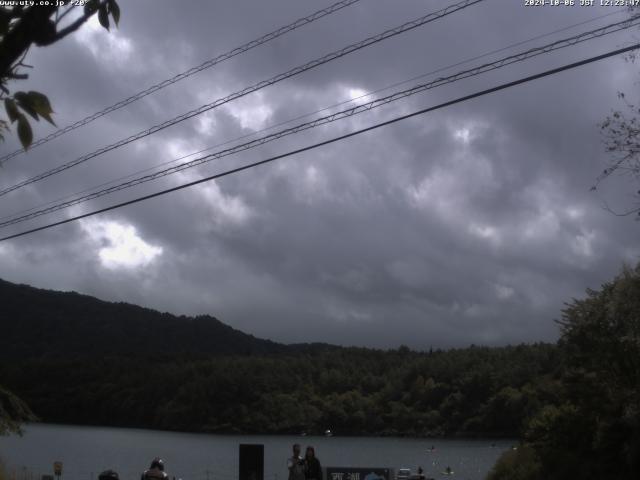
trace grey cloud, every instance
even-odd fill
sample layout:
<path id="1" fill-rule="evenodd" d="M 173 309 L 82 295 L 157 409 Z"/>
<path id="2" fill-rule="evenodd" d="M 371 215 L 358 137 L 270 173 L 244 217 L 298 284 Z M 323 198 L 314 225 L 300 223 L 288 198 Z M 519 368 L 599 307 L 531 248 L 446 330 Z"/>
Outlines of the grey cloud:
<path id="1" fill-rule="evenodd" d="M 638 261 L 637 223 L 607 214 L 589 188 L 607 161 L 596 125 L 616 105 L 616 90 L 632 90 L 636 67 L 616 59 L 452 107 L 201 186 L 99 216 L 90 222 L 72 224 L 0 244 L 1 277 L 42 287 L 79 291 L 110 300 L 127 301 L 180 314 L 208 313 L 250 333 L 284 342 L 316 341 L 388 347 L 404 343 L 421 348 L 554 340 L 562 303 L 613 276 L 624 261 Z M 605 13 L 609 9 L 526 9 L 516 2 L 491 1 L 274 86 L 91 161 L 64 174 L 2 198 L 0 216 L 229 140 L 346 99 L 350 89 L 374 90 L 490 50 Z M 320 7 L 318 3 L 279 0 L 275 2 L 132 2 L 122 3 L 123 18 L 119 32 L 98 32 L 32 53 L 33 75 L 27 87 L 46 91 L 52 100 L 61 126 Z M 446 1 L 364 2 L 171 87 L 8 163 L 0 174 L 1 185 L 10 184 L 356 40 L 447 5 Z M 76 214 L 312 143 L 407 112 L 619 46 L 629 36 L 620 35 L 434 90 L 362 116 L 295 136 L 73 209 Z M 163 250 L 145 265 L 107 267 L 100 257 L 101 249 L 118 246 L 118 239 L 95 235 L 107 222 L 135 228 L 136 239 Z M 613 202 L 627 202 L 635 184 L 624 181 L 603 186 L 602 194 Z M 81 39 L 92 38 L 94 48 L 111 48 L 111 61 L 101 61 Z M 38 125 L 38 134 L 46 134 L 50 127 Z M 16 148 L 12 138 L 2 148 Z"/>

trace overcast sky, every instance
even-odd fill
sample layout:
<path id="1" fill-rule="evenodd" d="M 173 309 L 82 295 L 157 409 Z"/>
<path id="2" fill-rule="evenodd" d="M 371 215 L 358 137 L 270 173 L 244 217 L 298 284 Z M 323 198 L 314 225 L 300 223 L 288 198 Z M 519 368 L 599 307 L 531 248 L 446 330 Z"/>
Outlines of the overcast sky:
<path id="1" fill-rule="evenodd" d="M 588 190 L 609 160 L 597 125 L 613 110 L 622 106 L 615 93 L 637 91 L 637 67 L 618 57 L 408 120 L 383 129 L 163 197 L 0 244 L 0 278 L 55 290 L 73 290 L 107 300 L 124 301 L 178 314 L 209 314 L 242 331 L 283 342 L 325 342 L 381 347 L 404 345 L 419 348 L 554 341 L 563 303 L 612 278 L 625 262 L 633 264 L 640 259 L 639 222 L 614 216 L 602 209 L 602 199 L 619 209 L 634 205 L 637 186 L 623 176 L 609 180 L 597 194 Z M 1 198 L 0 216 L 9 215 L 358 96 L 524 40 L 616 11 L 614 7 L 524 7 L 524 0 L 488 0 L 450 16 L 282 82 Z M 211 1 L 121 0 L 121 28 L 107 32 L 94 20 L 57 45 L 30 51 L 31 78 L 13 88 L 44 91 L 53 103 L 57 125 L 64 126 L 245 42 L 330 4 L 330 0 Z M 0 174 L 0 186 L 7 186 L 346 45 L 448 5 L 450 0 L 363 0 L 356 4 L 192 77 L 6 163 Z M 3 235 L 112 204 L 322 140 L 513 79 L 629 44 L 639 33 L 627 31 L 424 93 L 365 114 L 300 134 L 47 217 L 2 230 Z M 494 59 L 625 18 L 622 12 L 488 57 Z M 36 139 L 55 130 L 46 123 L 36 126 Z M 18 146 L 14 137 L 0 147 L 5 154 Z M 476 65 L 478 61 L 446 70 L 443 75 Z"/>

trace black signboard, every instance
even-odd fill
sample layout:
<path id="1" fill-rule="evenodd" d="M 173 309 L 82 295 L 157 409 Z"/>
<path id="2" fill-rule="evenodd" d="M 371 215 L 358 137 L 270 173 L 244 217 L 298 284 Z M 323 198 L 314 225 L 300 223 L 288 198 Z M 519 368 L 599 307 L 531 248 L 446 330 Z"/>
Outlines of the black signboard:
<path id="1" fill-rule="evenodd" d="M 326 467 L 326 480 L 393 480 L 393 470 L 388 468 L 363 468 L 341 467 Z"/>
<path id="2" fill-rule="evenodd" d="M 239 444 L 239 480 L 264 480 L 264 445 L 260 444 Z"/>

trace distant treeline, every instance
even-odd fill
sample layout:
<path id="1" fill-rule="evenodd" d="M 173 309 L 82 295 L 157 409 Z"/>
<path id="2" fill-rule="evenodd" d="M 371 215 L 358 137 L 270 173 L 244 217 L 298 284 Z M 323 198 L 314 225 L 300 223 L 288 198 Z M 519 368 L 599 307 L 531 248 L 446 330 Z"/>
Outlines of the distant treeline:
<path id="1" fill-rule="evenodd" d="M 340 434 L 379 435 L 473 435 L 518 436 L 524 421 L 548 401 L 554 390 L 554 375 L 560 362 L 557 347 L 545 344 L 498 348 L 480 348 L 416 353 L 405 347 L 390 351 L 337 347 L 323 344 L 285 345 L 260 339 L 234 329 L 209 316 L 180 317 L 124 303 L 106 302 L 84 295 L 43 290 L 0 280 L 0 384 L 18 394 L 43 421 L 215 432 L 318 433 L 328 428 Z"/>
<path id="2" fill-rule="evenodd" d="M 319 433 L 329 428 L 339 434 L 440 436 L 453 434 L 515 437 L 521 433 L 521 425 L 554 396 L 554 375 L 560 360 L 556 346 L 539 344 L 526 346 L 495 348 L 474 347 L 458 350 L 415 353 L 406 348 L 390 351 L 349 348 L 312 348 L 306 353 L 302 348 L 295 354 L 188 359 L 168 358 L 160 352 L 154 357 L 118 357 L 71 360 L 41 359 L 5 362 L 0 367 L 0 383 L 13 390 L 46 422 L 144 427 L 174 430 L 250 433 Z"/>

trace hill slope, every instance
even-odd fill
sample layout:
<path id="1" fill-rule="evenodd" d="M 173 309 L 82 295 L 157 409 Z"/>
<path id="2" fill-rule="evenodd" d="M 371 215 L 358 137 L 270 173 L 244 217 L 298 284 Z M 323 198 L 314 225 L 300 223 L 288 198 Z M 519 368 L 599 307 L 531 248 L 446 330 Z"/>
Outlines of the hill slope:
<path id="1" fill-rule="evenodd" d="M 320 344 L 283 345 L 258 339 L 233 329 L 210 317 L 179 317 L 128 304 L 105 302 L 85 295 L 47 291 L 0 281 L 0 384 L 22 398 L 42 420 L 50 422 L 154 428 L 189 431 L 236 433 L 321 433 L 328 427 L 341 434 L 404 435 L 448 435 L 517 436 L 523 423 L 555 392 L 554 373 L 559 362 L 558 347 L 543 344 L 493 348 L 471 347 L 463 350 L 414 352 L 405 347 L 384 351 L 361 348 L 346 348 Z"/>
<path id="2" fill-rule="evenodd" d="M 160 358 L 177 354 L 205 355 L 232 354 L 265 354 L 285 352 L 288 347 L 271 341 L 259 339 L 234 329 L 211 316 L 181 317 L 125 303 L 106 302 L 93 297 L 72 292 L 60 292 L 41 289 L 0 280 L 0 359 L 49 358 L 68 358 L 107 355 L 140 355 Z"/>

